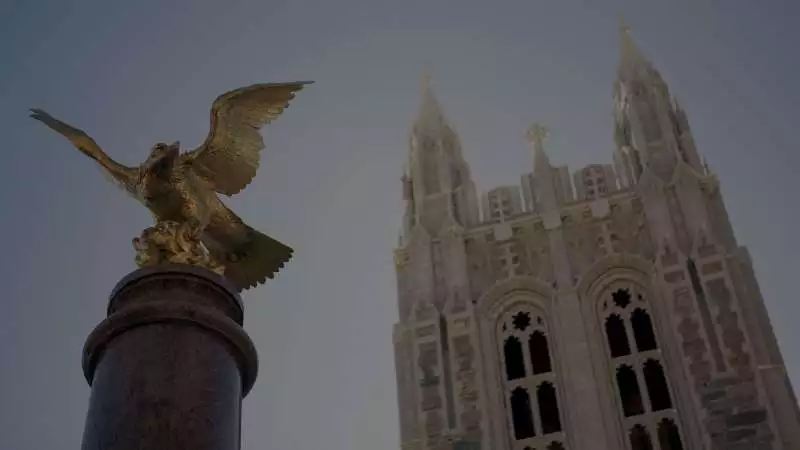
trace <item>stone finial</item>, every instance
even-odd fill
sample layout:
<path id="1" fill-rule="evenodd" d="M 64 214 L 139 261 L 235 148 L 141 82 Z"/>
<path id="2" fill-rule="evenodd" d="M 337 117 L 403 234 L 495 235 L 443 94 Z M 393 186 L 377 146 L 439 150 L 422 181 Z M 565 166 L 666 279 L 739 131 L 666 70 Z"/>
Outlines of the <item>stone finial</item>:
<path id="1" fill-rule="evenodd" d="M 630 32 L 630 27 L 624 17 L 620 12 L 618 15 L 618 28 L 621 35 L 629 34 Z"/>
<path id="2" fill-rule="evenodd" d="M 621 62 L 628 62 L 629 64 L 633 64 L 637 62 L 643 62 L 645 59 L 637 47 L 631 34 L 631 28 L 620 14 L 618 17 L 618 24 L 620 39 L 620 54 Z"/>

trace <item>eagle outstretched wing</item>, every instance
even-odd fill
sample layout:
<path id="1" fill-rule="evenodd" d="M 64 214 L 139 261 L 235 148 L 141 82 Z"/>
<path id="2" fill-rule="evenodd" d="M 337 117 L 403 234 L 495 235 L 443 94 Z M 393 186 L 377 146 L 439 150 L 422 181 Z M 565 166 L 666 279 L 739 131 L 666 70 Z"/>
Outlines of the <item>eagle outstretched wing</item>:
<path id="1" fill-rule="evenodd" d="M 221 95 L 214 101 L 211 111 L 211 128 L 208 136 L 201 146 L 181 156 L 183 163 L 188 164 L 195 173 L 208 183 L 216 192 L 231 196 L 243 190 L 255 176 L 259 164 L 260 152 L 265 148 L 259 129 L 280 115 L 294 97 L 295 93 L 311 82 L 257 84 L 231 91 Z"/>
<path id="2" fill-rule="evenodd" d="M 74 147 L 97 162 L 100 166 L 107 178 L 133 197 L 138 199 L 137 184 L 141 170 L 137 167 L 131 167 L 123 165 L 111 159 L 93 139 L 84 131 L 60 121 L 41 109 L 31 109 L 30 117 L 42 123 L 54 131 L 60 134 L 70 141 Z"/>

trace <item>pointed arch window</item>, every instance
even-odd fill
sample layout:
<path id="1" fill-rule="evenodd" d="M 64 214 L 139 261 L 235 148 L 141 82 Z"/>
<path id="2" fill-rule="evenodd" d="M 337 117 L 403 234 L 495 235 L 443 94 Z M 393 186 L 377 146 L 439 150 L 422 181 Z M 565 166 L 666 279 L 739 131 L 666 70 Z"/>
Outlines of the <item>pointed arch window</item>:
<path id="1" fill-rule="evenodd" d="M 548 332 L 546 316 L 535 306 L 520 302 L 517 306 L 503 313 L 496 324 L 498 350 L 502 353 L 504 366 L 499 374 L 506 376 L 504 380 L 508 427 L 513 440 L 520 441 L 521 448 L 529 447 L 538 450 L 546 450 L 551 443 L 560 443 L 565 441 L 563 421 L 560 408 L 556 372 L 557 361 L 553 359 L 551 338 Z"/>
<path id="2" fill-rule="evenodd" d="M 526 376 L 525 364 L 524 359 L 522 345 L 519 339 L 515 336 L 511 336 L 506 339 L 504 346 L 504 350 L 506 374 L 508 380 L 517 380 Z"/>
<path id="3" fill-rule="evenodd" d="M 659 348 L 659 340 L 647 297 L 636 285 L 621 284 L 605 291 L 600 302 L 601 320 L 606 336 L 611 377 L 616 387 L 620 416 L 638 423 L 627 431 L 632 450 L 648 450 L 654 448 L 653 436 L 657 437 L 659 450 L 674 450 L 663 443 L 670 439 L 675 450 L 682 450 L 679 429 L 675 426 L 676 414 L 667 375 Z M 651 416 L 658 412 L 657 418 Z"/>
<path id="4" fill-rule="evenodd" d="M 548 434 L 561 431 L 561 425 L 556 392 L 554 386 L 548 382 L 543 382 L 537 389 L 537 399 L 539 407 L 540 418 L 542 426 L 542 434 Z"/>
<path id="5" fill-rule="evenodd" d="M 544 374 L 552 371 L 551 361 L 549 353 L 547 338 L 541 330 L 537 330 L 529 337 L 529 347 L 532 365 L 533 374 Z"/>
<path id="6" fill-rule="evenodd" d="M 624 322 L 618 314 L 612 314 L 605 320 L 605 329 L 610 352 L 612 358 L 615 358 L 629 355 L 631 352 L 625 327 Z"/>
<path id="7" fill-rule="evenodd" d="M 535 433 L 530 395 L 526 389 L 519 387 L 513 391 L 510 399 L 513 425 L 515 437 L 518 440 L 535 437 Z"/>
<path id="8" fill-rule="evenodd" d="M 637 350 L 640 352 L 655 350 L 657 346 L 655 335 L 650 316 L 643 308 L 636 308 L 631 315 L 631 324 L 633 329 Z"/>
<path id="9" fill-rule="evenodd" d="M 672 403 L 665 375 L 660 362 L 654 359 L 650 359 L 644 363 L 643 372 L 650 400 L 652 411 L 659 411 L 672 408 Z"/>

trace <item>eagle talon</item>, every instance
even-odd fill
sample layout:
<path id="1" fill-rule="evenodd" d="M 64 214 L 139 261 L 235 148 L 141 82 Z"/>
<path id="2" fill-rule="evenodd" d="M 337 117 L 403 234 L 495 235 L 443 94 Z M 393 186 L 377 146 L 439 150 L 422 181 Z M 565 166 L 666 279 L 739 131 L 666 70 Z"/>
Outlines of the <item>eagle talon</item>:
<path id="1" fill-rule="evenodd" d="M 194 218 L 189 218 L 184 224 L 184 230 L 186 234 L 188 239 L 198 239 L 201 235 L 203 231 L 203 227 L 200 221 Z"/>

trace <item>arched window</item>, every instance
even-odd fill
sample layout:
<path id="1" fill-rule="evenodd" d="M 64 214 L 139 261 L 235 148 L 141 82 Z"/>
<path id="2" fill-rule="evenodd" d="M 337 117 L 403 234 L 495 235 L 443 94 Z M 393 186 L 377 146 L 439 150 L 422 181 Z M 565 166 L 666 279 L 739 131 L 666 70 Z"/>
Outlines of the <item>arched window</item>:
<path id="1" fill-rule="evenodd" d="M 511 336 L 506 339 L 504 346 L 504 351 L 507 380 L 514 380 L 524 378 L 526 374 L 522 345 L 518 338 L 514 336 Z"/>
<path id="2" fill-rule="evenodd" d="M 658 427 L 658 438 L 661 450 L 682 450 L 684 449 L 677 426 L 671 419 L 662 419 Z"/>
<path id="3" fill-rule="evenodd" d="M 617 388 L 620 418 L 632 418 L 639 423 L 628 431 L 632 450 L 647 450 L 653 448 L 655 435 L 661 443 L 661 430 L 655 425 L 662 419 L 669 419 L 673 425 L 677 421 L 664 364 L 658 345 L 659 341 L 653 313 L 649 306 L 647 293 L 636 284 L 621 280 L 604 289 L 599 300 L 600 321 L 605 331 L 608 350 L 607 354 L 610 375 Z M 679 433 L 676 427 L 669 432 Z M 652 417 L 657 411 L 658 417 Z"/>
<path id="4" fill-rule="evenodd" d="M 642 400 L 641 393 L 636 375 L 633 369 L 629 365 L 624 365 L 617 368 L 616 379 L 618 388 L 622 403 L 623 413 L 625 417 L 629 417 L 639 415 L 644 413 L 644 408 Z"/>
<path id="5" fill-rule="evenodd" d="M 609 348 L 612 358 L 626 356 L 630 354 L 630 348 L 624 323 L 620 316 L 616 314 L 612 314 L 606 319 L 605 326 Z"/>
<path id="6" fill-rule="evenodd" d="M 529 337 L 529 347 L 532 365 L 533 374 L 541 374 L 551 372 L 552 370 L 548 344 L 545 334 L 541 331 L 537 330 Z"/>
<path id="7" fill-rule="evenodd" d="M 548 326 L 545 313 L 533 303 L 517 302 L 514 307 L 502 313 L 496 325 L 498 349 L 503 355 L 503 367 L 499 372 L 501 377 L 505 376 L 504 384 L 506 401 L 508 429 L 512 431 L 512 440 L 521 441 L 517 449 L 529 447 L 533 450 L 545 450 L 551 443 L 565 442 L 564 430 L 558 397 L 557 375 L 556 370 L 558 363 L 551 348 L 552 336 L 548 334 Z"/>
<path id="8" fill-rule="evenodd" d="M 651 405 L 653 411 L 659 411 L 672 408 L 672 403 L 665 375 L 660 362 L 653 359 L 649 359 L 644 363 L 643 372 Z"/>
<path id="9" fill-rule="evenodd" d="M 636 308 L 631 315 L 631 324 L 633 329 L 637 350 L 641 352 L 653 350 L 657 348 L 657 345 L 651 319 L 648 313 L 643 308 Z"/>
<path id="10" fill-rule="evenodd" d="M 554 386 L 548 382 L 544 382 L 537 388 L 537 399 L 539 406 L 539 411 L 543 434 L 548 434 L 561 431 L 561 425 L 556 392 Z"/>
<path id="11" fill-rule="evenodd" d="M 630 431 L 629 438 L 632 450 L 654 450 L 654 448 L 649 434 L 645 428 L 641 425 L 636 424 Z"/>
<path id="12" fill-rule="evenodd" d="M 530 438 L 535 436 L 535 432 L 532 413 L 530 397 L 528 393 L 524 388 L 518 387 L 512 393 L 510 402 L 512 411 L 512 418 L 515 437 L 518 440 Z"/>

